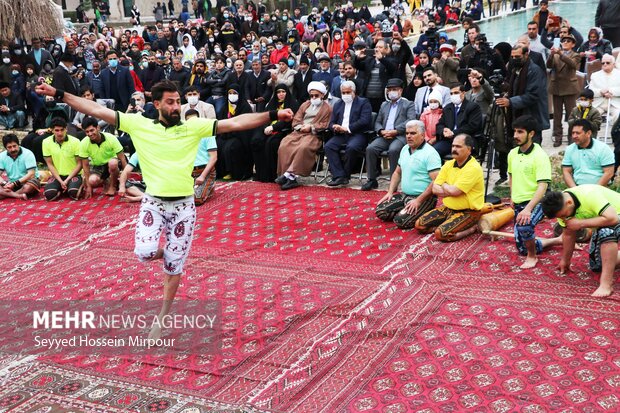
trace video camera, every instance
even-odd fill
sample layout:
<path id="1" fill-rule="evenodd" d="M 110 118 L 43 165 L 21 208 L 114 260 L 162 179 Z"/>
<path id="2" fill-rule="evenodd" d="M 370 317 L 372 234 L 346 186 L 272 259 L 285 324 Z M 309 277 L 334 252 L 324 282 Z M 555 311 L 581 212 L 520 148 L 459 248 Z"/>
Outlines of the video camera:
<path id="1" fill-rule="evenodd" d="M 504 91 L 503 88 L 505 79 L 501 72 L 501 69 L 495 69 L 492 74 L 488 79 L 489 85 L 491 86 L 496 97 L 501 95 Z"/>

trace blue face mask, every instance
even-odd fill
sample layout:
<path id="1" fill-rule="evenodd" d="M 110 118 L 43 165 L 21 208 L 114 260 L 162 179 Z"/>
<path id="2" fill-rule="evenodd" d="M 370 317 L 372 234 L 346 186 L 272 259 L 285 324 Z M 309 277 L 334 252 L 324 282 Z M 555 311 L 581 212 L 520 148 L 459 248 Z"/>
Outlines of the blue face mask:
<path id="1" fill-rule="evenodd" d="M 291 69 L 292 67 L 293 69 L 295 62 L 293 59 L 289 59 L 288 61 L 288 65 Z"/>
<path id="2" fill-rule="evenodd" d="M 19 75 L 19 71 L 13 70 L 12 73 L 13 76 L 17 76 Z"/>
<path id="3" fill-rule="evenodd" d="M 118 65 L 118 60 L 116 59 L 110 59 L 108 62 L 110 67 L 112 68 L 116 68 Z"/>

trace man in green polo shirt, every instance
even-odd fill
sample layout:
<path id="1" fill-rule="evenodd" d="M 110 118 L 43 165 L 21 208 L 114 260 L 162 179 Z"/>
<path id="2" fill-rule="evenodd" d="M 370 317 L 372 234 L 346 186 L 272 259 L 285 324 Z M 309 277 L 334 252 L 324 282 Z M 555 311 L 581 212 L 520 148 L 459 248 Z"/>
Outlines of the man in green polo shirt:
<path id="1" fill-rule="evenodd" d="M 65 191 L 72 199 L 77 200 L 81 193 L 83 181 L 80 172 L 82 168 L 82 164 L 79 158 L 79 149 L 80 141 L 76 138 L 67 134 L 67 123 L 65 119 L 61 118 L 54 118 L 51 122 L 52 135 L 44 139 L 42 145 L 42 151 L 44 159 L 52 176 L 50 177 L 45 186 L 44 195 L 48 201 L 53 201 L 58 199 Z"/>
<path id="2" fill-rule="evenodd" d="M 258 128 L 274 120 L 291 122 L 295 113 L 288 109 L 259 113 L 245 114 L 222 120 L 196 118 L 181 123 L 181 98 L 175 82 L 163 81 L 151 86 L 151 97 L 159 115 L 155 120 L 145 118 L 140 114 L 130 114 L 114 111 L 90 101 L 44 84 L 37 85 L 36 92 L 42 95 L 52 96 L 81 112 L 106 122 L 129 134 L 139 156 L 141 169 L 147 190 L 142 201 L 136 231 L 134 252 L 141 261 L 145 261 L 164 258 L 164 282 L 163 305 L 158 317 L 161 321 L 169 311 L 177 290 L 185 261 L 189 255 L 196 217 L 194 198 L 194 181 L 191 175 L 199 144 L 203 137 Z M 148 338 L 156 340 L 161 337 L 161 323 L 153 325 Z M 165 248 L 159 248 L 160 238 L 165 229 Z"/>
<path id="3" fill-rule="evenodd" d="M 432 184 L 441 168 L 441 158 L 435 149 L 425 141 L 425 127 L 423 122 L 418 120 L 411 120 L 406 123 L 406 137 L 407 145 L 401 149 L 398 165 L 392 175 L 387 193 L 378 203 L 375 213 L 381 219 L 385 221 L 392 221 L 400 228 L 406 229 L 413 228 L 417 219 L 422 215 L 435 207 L 438 198 L 432 193 Z M 402 181 L 402 193 L 394 195 Z"/>
<path id="4" fill-rule="evenodd" d="M 591 296 L 598 297 L 605 297 L 613 294 L 614 270 L 620 259 L 618 251 L 618 243 L 620 239 L 620 219 L 618 215 L 620 208 L 620 194 L 608 188 L 594 184 L 586 184 L 567 189 L 562 192 L 549 192 L 542 200 L 543 213 L 550 218 L 557 218 L 560 225 L 564 227 L 563 238 L 563 251 L 559 266 L 562 275 L 570 270 L 570 265 L 575 245 L 577 231 L 587 228 L 594 228 L 590 243 L 589 256 L 589 266 L 592 271 L 601 273 L 599 287 Z"/>
<path id="5" fill-rule="evenodd" d="M 86 199 L 91 197 L 93 188 L 105 185 L 107 179 L 107 186 L 104 190 L 104 195 L 114 196 L 116 192 L 116 188 L 120 172 L 119 161 L 123 169 L 127 162 L 121 145 L 116 136 L 109 134 L 100 131 L 98 122 L 94 117 L 86 116 L 82 122 L 82 128 L 86 134 L 87 138 L 83 139 L 80 144 L 80 156 L 84 172 L 85 194 Z"/>
<path id="6" fill-rule="evenodd" d="M 2 140 L 5 151 L 0 154 L 0 173 L 5 172 L 8 178 L 8 182 L 0 179 L 0 198 L 13 198 L 26 200 L 32 196 L 38 195 L 40 188 L 39 175 L 34 154 L 29 149 L 20 147 L 18 137 L 14 134 L 7 134 L 3 136 Z"/>
<path id="7" fill-rule="evenodd" d="M 523 115 L 513 121 L 514 141 L 517 146 L 510 151 L 508 157 L 508 166 L 509 182 L 515 215 L 515 221 L 514 230 L 516 246 L 520 254 L 528 256 L 520 268 L 526 269 L 535 267 L 538 260 L 536 255 L 541 253 L 544 247 L 561 244 L 561 237 L 549 239 L 536 238 L 535 227 L 543 218 L 542 206 L 540 202 L 546 192 L 551 179 L 551 165 L 549 157 L 539 144 L 532 142 L 537 129 L 536 119 L 529 115 Z"/>

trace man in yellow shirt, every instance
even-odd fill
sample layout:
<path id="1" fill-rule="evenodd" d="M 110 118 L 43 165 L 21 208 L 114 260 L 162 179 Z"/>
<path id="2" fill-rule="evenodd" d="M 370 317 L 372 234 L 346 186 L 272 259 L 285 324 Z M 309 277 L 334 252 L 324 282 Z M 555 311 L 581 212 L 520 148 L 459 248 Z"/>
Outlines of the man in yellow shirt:
<path id="1" fill-rule="evenodd" d="M 439 207 L 428 212 L 418 219 L 415 226 L 421 233 L 428 233 L 433 232 L 438 240 L 448 242 L 459 240 L 476 231 L 476 224 L 482 214 L 481 210 L 484 205 L 484 187 L 483 172 L 481 166 L 471 154 L 474 144 L 474 140 L 470 135 L 460 134 L 453 139 L 452 146 L 452 153 L 453 159 L 444 164 L 433 184 L 433 194 L 439 197 L 443 197 L 443 204 Z"/>
<path id="2" fill-rule="evenodd" d="M 50 127 L 53 134 L 42 141 L 42 151 L 44 159 L 52 176 L 50 177 L 45 186 L 44 194 L 48 202 L 56 200 L 65 192 L 75 201 L 79 198 L 82 188 L 83 181 L 80 173 L 82 166 L 79 156 L 79 147 L 80 141 L 76 138 L 67 134 L 67 123 L 65 119 L 59 117 L 52 119 Z"/>
<path id="3" fill-rule="evenodd" d="M 164 80 L 151 87 L 151 97 L 159 115 L 155 120 L 145 118 L 140 114 L 131 114 L 114 111 L 90 101 L 44 84 L 35 87 L 38 94 L 52 96 L 81 112 L 106 122 L 131 135 L 132 141 L 139 156 L 141 169 L 147 188 L 140 210 L 136 231 L 134 252 L 142 262 L 164 258 L 164 283 L 163 304 L 159 316 L 160 321 L 168 314 L 178 287 L 184 264 L 189 254 L 196 218 L 194 199 L 194 181 L 192 177 L 193 166 L 201 139 L 206 136 L 213 136 L 217 133 L 228 133 L 257 128 L 275 120 L 292 121 L 294 113 L 289 109 L 241 115 L 223 120 L 196 118 L 181 122 L 181 98 L 175 82 Z M 161 338 L 161 322 L 153 324 L 149 337 L 152 341 Z M 160 238 L 165 229 L 165 248 L 159 248 Z"/>

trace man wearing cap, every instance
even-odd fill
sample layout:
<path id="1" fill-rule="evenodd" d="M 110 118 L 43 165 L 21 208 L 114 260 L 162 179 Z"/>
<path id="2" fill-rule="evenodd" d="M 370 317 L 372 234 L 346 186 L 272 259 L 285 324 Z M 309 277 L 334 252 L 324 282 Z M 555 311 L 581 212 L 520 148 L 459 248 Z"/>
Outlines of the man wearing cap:
<path id="1" fill-rule="evenodd" d="M 549 91 L 553 97 L 553 129 L 554 147 L 558 147 L 562 144 L 563 128 L 563 111 L 565 111 L 567 118 L 575 106 L 576 102 L 576 98 L 580 91 L 578 80 L 576 73 L 580 66 L 581 56 L 573 50 L 575 43 L 575 37 L 569 34 L 561 38 L 561 48 L 551 48 L 550 55 L 546 63 L 547 68 L 551 70 L 549 85 Z"/>
<path id="2" fill-rule="evenodd" d="M 15 127 L 20 128 L 25 127 L 26 122 L 25 106 L 22 97 L 12 91 L 8 82 L 0 82 L 0 129 L 11 129 Z"/>
<path id="3" fill-rule="evenodd" d="M 592 124 L 592 139 L 597 139 L 597 134 L 600 129 L 602 122 L 602 117 L 601 112 L 597 109 L 592 107 L 592 104 L 594 97 L 592 90 L 585 88 L 579 95 L 577 99 L 575 108 L 571 112 L 568 119 L 568 133 L 569 143 L 572 143 L 572 126 L 577 119 L 586 119 Z"/>
<path id="4" fill-rule="evenodd" d="M 325 82 L 328 91 L 330 89 L 334 77 L 336 77 L 339 73 L 331 67 L 331 60 L 327 53 L 322 53 L 318 59 L 319 64 L 319 68 L 314 70 L 313 79 L 314 81 Z"/>
<path id="5" fill-rule="evenodd" d="M 60 59 L 60 63 L 53 72 L 52 85 L 54 87 L 66 90 L 70 93 L 75 94 L 79 92 L 77 80 L 71 75 L 74 68 L 74 57 L 68 53 L 64 53 Z"/>
<path id="6" fill-rule="evenodd" d="M 309 60 L 307 56 L 302 55 L 299 61 L 298 69 L 294 76 L 293 85 L 293 96 L 297 99 L 300 104 L 308 100 L 309 98 L 307 88 L 310 83 L 314 80 L 313 78 L 314 72 L 310 70 Z"/>
<path id="7" fill-rule="evenodd" d="M 352 169 L 356 162 L 363 154 L 368 142 L 364 133 L 372 127 L 372 109 L 369 101 L 365 98 L 356 95 L 356 84 L 350 80 L 341 83 L 341 100 L 334 105 L 329 128 L 334 134 L 325 145 L 325 152 L 333 178 L 327 183 L 331 188 L 348 184 Z M 339 152 L 344 149 L 344 163 Z"/>
<path id="8" fill-rule="evenodd" d="M 402 147 L 405 145 L 405 132 L 407 121 L 415 119 L 415 108 L 412 102 L 402 97 L 403 83 L 401 79 L 393 78 L 388 81 L 387 86 L 387 95 L 389 100 L 383 103 L 377 115 L 374 128 L 378 136 L 370 143 L 366 149 L 366 160 L 368 181 L 360 188 L 364 191 L 378 188 L 377 178 L 378 174 L 377 165 L 382 152 L 387 151 L 390 163 L 390 176 L 394 173 L 399 159 Z"/>
<path id="9" fill-rule="evenodd" d="M 292 125 L 293 131 L 281 141 L 278 151 L 278 177 L 275 182 L 284 190 L 292 189 L 301 186 L 296 177 L 309 175 L 316 161 L 316 155 L 322 144 L 316 132 L 326 129 L 329 125 L 332 109 L 330 105 L 324 100 L 327 90 L 324 83 L 313 81 L 308 86 L 309 100 L 303 103 L 295 114 Z"/>
<path id="10" fill-rule="evenodd" d="M 281 58 L 278 64 L 276 69 L 271 70 L 271 76 L 268 82 L 268 86 L 272 88 L 279 84 L 285 84 L 289 88 L 289 92 L 292 93 L 293 91 L 293 86 L 294 78 L 296 71 L 292 69 L 288 66 L 288 58 Z"/>

